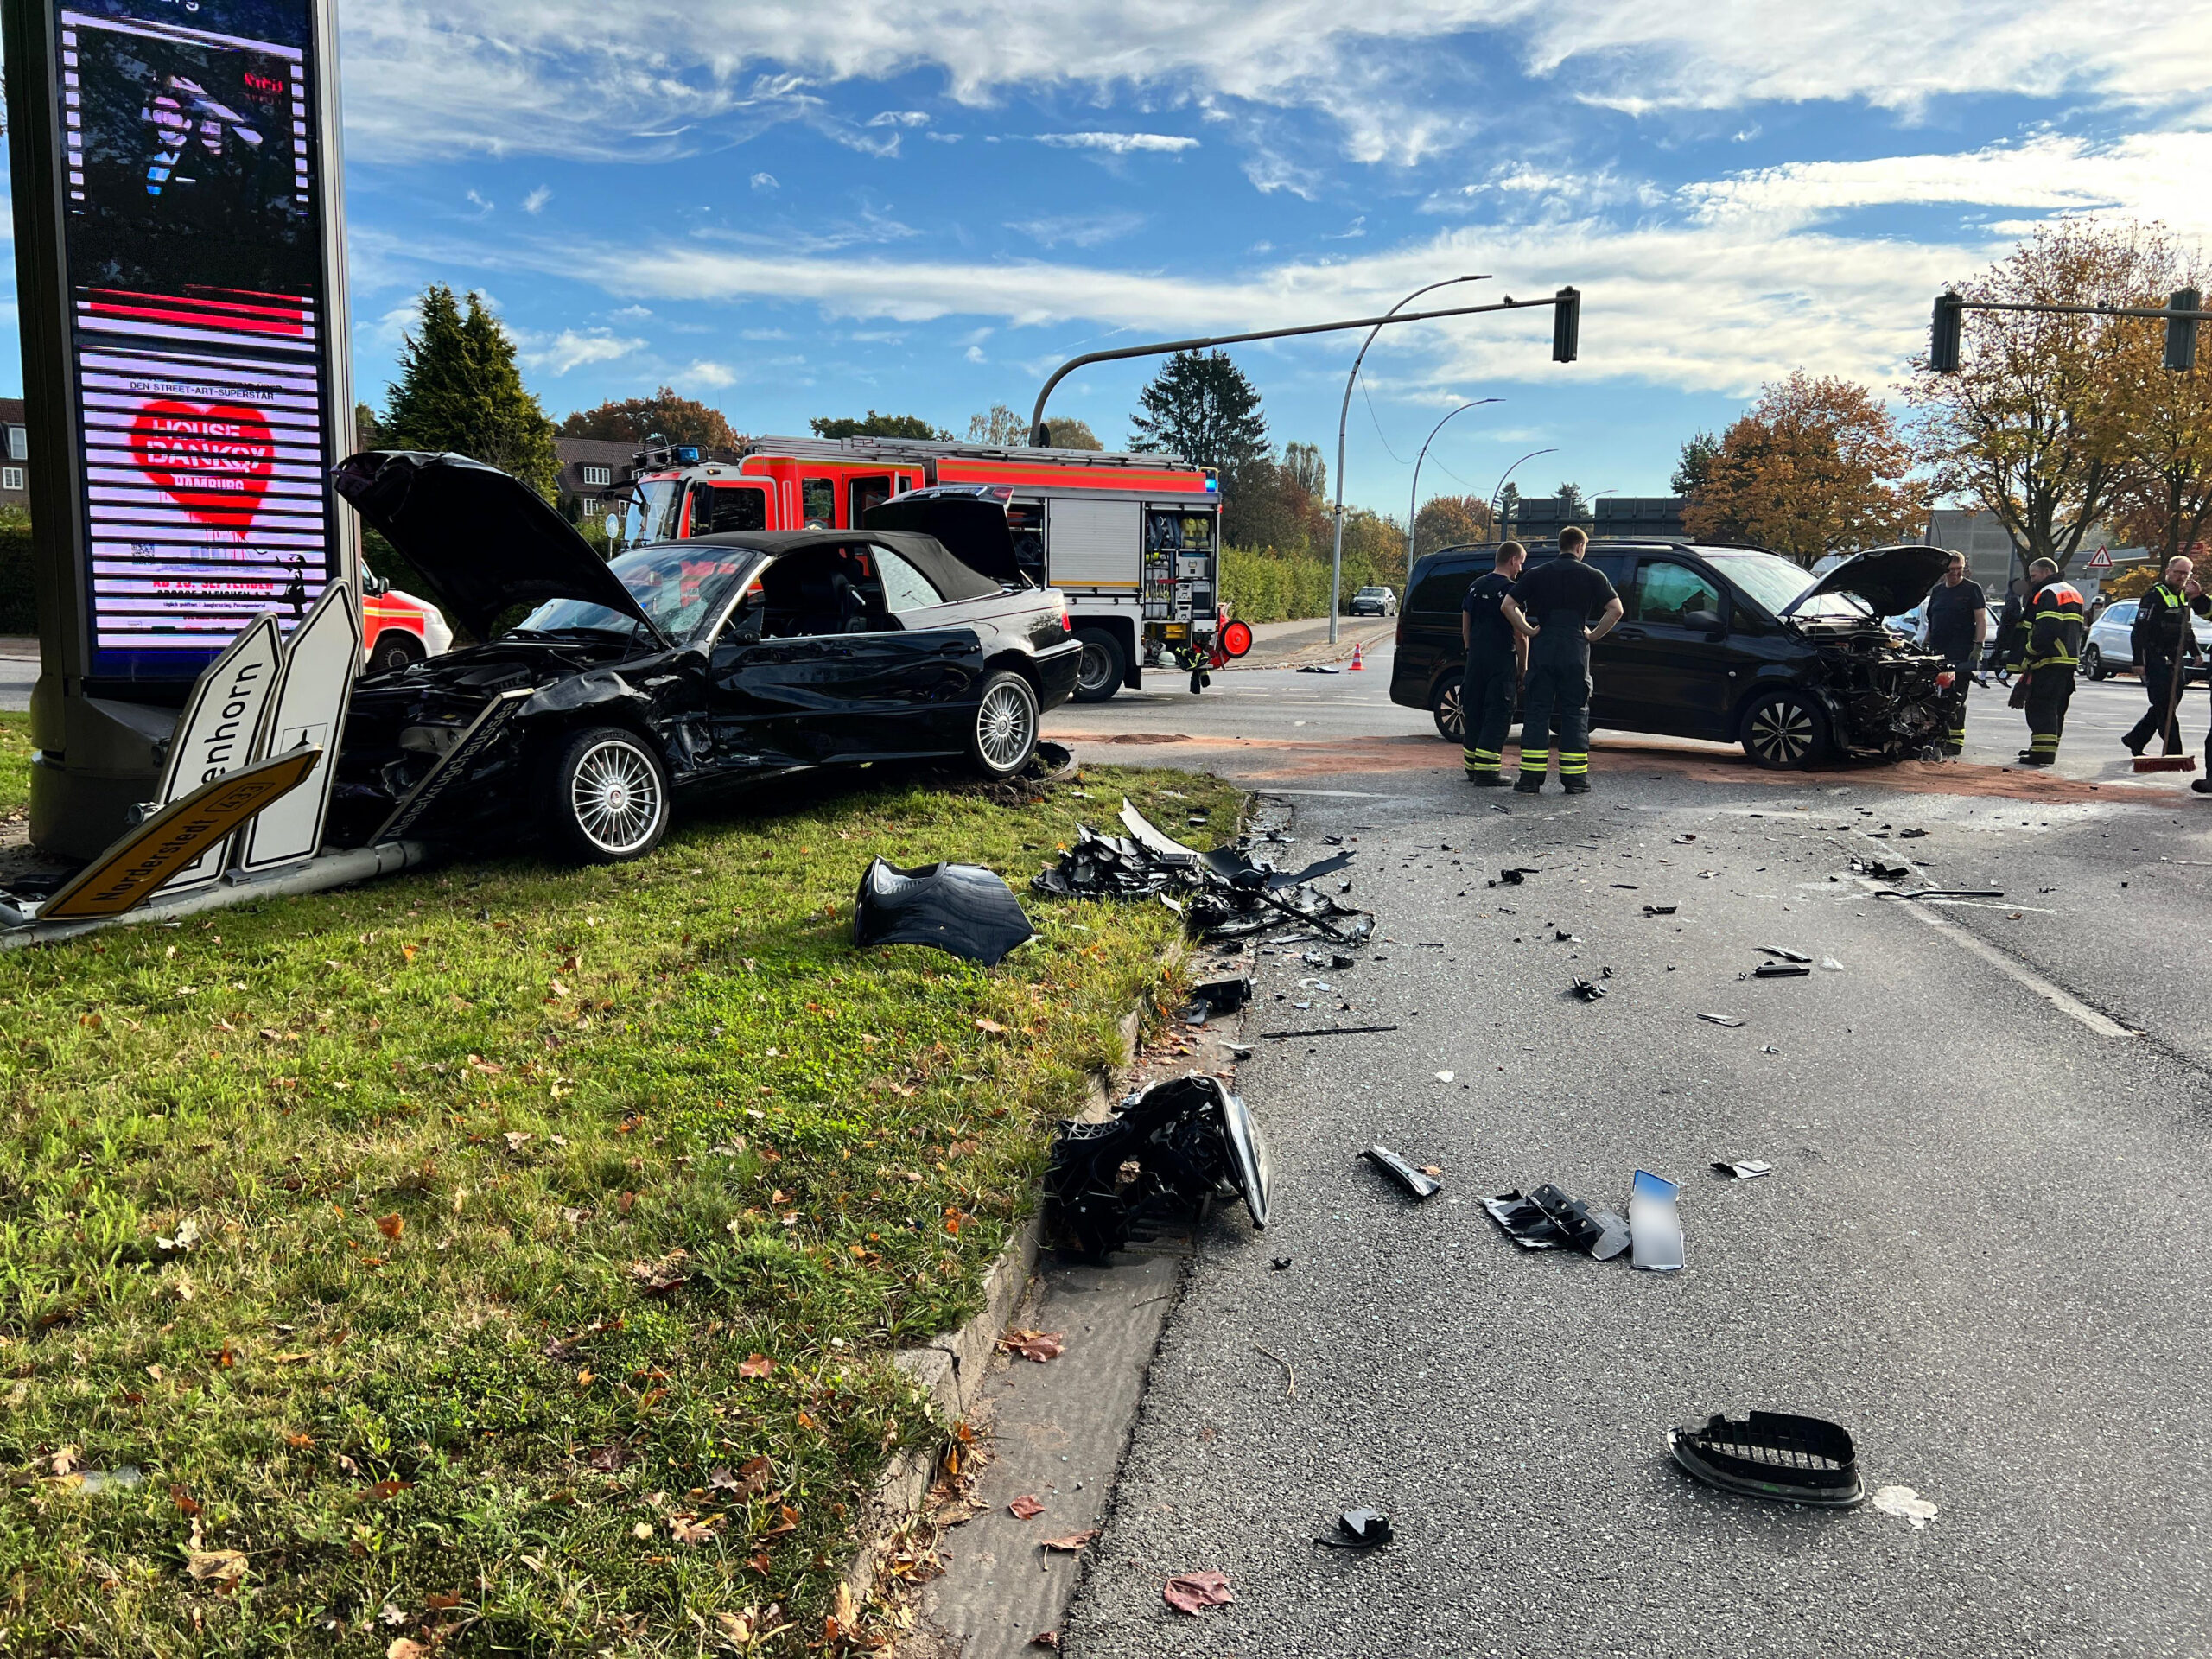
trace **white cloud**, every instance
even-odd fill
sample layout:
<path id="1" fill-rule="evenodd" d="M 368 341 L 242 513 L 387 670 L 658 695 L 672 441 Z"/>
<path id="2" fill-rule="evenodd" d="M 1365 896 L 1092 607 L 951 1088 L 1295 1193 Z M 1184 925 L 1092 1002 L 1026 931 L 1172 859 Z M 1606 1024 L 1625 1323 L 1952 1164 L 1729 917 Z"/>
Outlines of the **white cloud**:
<path id="1" fill-rule="evenodd" d="M 774 191 L 779 188 L 779 183 L 775 175 L 765 171 L 755 171 L 750 176 L 749 182 L 752 188 L 756 191 Z"/>
<path id="2" fill-rule="evenodd" d="M 1034 135 L 1037 142 L 1056 147 L 1103 151 L 1119 156 L 1136 152 L 1176 153 L 1198 147 L 1199 141 L 1190 137 L 1137 132 L 1078 131 Z"/>
<path id="3" fill-rule="evenodd" d="M 720 390 L 733 384 L 739 378 L 736 372 L 724 365 L 704 359 L 693 360 L 677 377 L 686 385 Z"/>
<path id="4" fill-rule="evenodd" d="M 1229 100 L 1248 109 L 1317 111 L 1338 124 L 1344 151 L 1356 160 L 1408 162 L 1462 141 L 1478 127 L 1477 98 L 1438 96 L 1425 72 L 1460 65 L 1470 78 L 1500 59 L 1590 102 L 1629 111 L 1742 108 L 1764 102 L 1849 101 L 1910 111 L 1937 98 L 1990 94 L 2086 98 L 2117 105 L 2201 107 L 2212 73 L 2212 35 L 2200 3 L 2128 8 L 2062 0 L 1856 0 L 1783 8 L 1768 0 L 1382 0 L 1352 9 L 1332 0 L 1185 0 L 1185 4 L 1039 6 L 1032 0 L 921 0 L 893 14 L 871 0 L 820 0 L 756 7 L 734 41 L 723 8 L 657 6 L 642 29 L 637 8 L 582 0 L 379 0 L 344 9 L 349 148 L 366 159 L 449 159 L 457 149 L 602 159 L 692 153 L 788 120 L 821 120 L 823 86 L 939 70 L 953 100 L 981 108 L 1008 92 L 1063 86 L 1103 99 L 1134 88 L 1154 104 Z"/>
<path id="5" fill-rule="evenodd" d="M 1027 235 L 1041 246 L 1048 249 L 1064 245 L 1084 248 L 1093 247 L 1132 233 L 1145 226 L 1147 214 L 1126 210 L 1085 215 L 1046 216 L 1007 221 L 1005 228 Z"/>
<path id="6" fill-rule="evenodd" d="M 884 111 L 872 118 L 865 124 L 871 127 L 920 128 L 929 124 L 931 118 L 927 113 L 915 111 Z"/>
<path id="7" fill-rule="evenodd" d="M 516 340 L 521 362 L 533 371 L 559 377 L 587 365 L 616 360 L 644 347 L 647 342 L 641 339 L 617 335 L 605 329 L 565 329 L 548 337 L 510 327 L 507 331 Z"/>
<path id="8" fill-rule="evenodd" d="M 966 361 L 974 365 L 986 364 L 988 360 L 980 346 L 970 345 L 966 350 L 963 355 Z"/>
<path id="9" fill-rule="evenodd" d="M 478 209 L 477 217 L 487 216 L 494 210 L 494 204 L 482 196 L 477 190 L 471 188 L 466 192 L 466 200 Z"/>
<path id="10" fill-rule="evenodd" d="M 1228 332 L 1379 313 L 1443 270 L 1496 270 L 1499 278 L 1472 294 L 1536 298 L 1570 281 L 1585 291 L 1581 363 L 1568 370 L 1548 363 L 1548 313 L 1413 325 L 1387 333 L 1371 360 L 1378 375 L 1403 371 L 1426 387 L 1501 378 L 1637 377 L 1686 390 L 1740 394 L 1794 366 L 1886 382 L 1921 342 L 1929 299 L 1942 286 L 2001 256 L 2009 239 L 1962 210 L 1957 231 L 1918 242 L 1850 227 L 1849 213 L 1900 203 L 2060 213 L 2108 205 L 2135 214 L 2160 214 L 2183 234 L 2212 233 L 2212 204 L 2196 187 L 2212 164 L 2212 135 L 2151 135 L 2101 146 L 2064 138 L 1970 152 L 1764 169 L 1689 186 L 1670 198 L 1670 211 L 1624 226 L 1601 214 L 1539 220 L 1503 235 L 1490 225 L 1451 228 L 1424 242 L 1334 261 L 1288 261 L 1220 280 L 1167 270 L 1103 269 L 1065 261 L 892 260 L 673 243 L 645 249 L 609 243 L 485 256 L 594 283 L 620 297 L 683 303 L 809 302 L 834 319 L 912 324 L 951 318 L 988 319 L 988 326 L 1081 325 L 1159 334 Z"/>
<path id="11" fill-rule="evenodd" d="M 779 328 L 747 328 L 741 330 L 740 336 L 742 340 L 752 342 L 774 341 L 788 340 L 791 336 L 785 330 Z"/>
<path id="12" fill-rule="evenodd" d="M 522 205 L 524 212 L 534 215 L 539 213 L 552 198 L 554 193 L 549 186 L 540 185 L 531 191 L 524 198 Z"/>

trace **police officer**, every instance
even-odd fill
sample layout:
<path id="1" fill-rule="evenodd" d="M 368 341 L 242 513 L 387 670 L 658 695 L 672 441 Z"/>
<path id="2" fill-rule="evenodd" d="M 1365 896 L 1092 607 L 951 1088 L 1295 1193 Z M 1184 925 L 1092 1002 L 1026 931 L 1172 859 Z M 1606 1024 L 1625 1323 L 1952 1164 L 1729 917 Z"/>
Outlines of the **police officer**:
<path id="1" fill-rule="evenodd" d="M 1926 600 L 1927 648 L 1944 658 L 1954 677 L 1949 696 L 1950 718 L 1944 753 L 1957 757 L 1963 750 L 1967 696 L 1989 629 L 1986 595 L 1981 587 L 1968 578 L 1967 556 L 1954 552 L 1942 580 Z"/>
<path id="2" fill-rule="evenodd" d="M 1493 570 L 1474 580 L 1462 603 L 1462 631 L 1466 656 L 1460 691 L 1463 721 L 1463 758 L 1468 781 L 1478 787 L 1502 786 L 1501 754 L 1526 661 L 1526 645 L 1499 608 L 1522 569 L 1526 550 L 1519 542 L 1507 541 L 1497 547 Z"/>
<path id="3" fill-rule="evenodd" d="M 2121 740 L 2130 753 L 2140 756 L 2153 736 L 2163 735 L 2164 753 L 2171 756 L 2182 753 L 2175 669 L 2177 656 L 2195 656 L 2196 650 L 2186 589 L 2194 567 L 2188 557 L 2177 556 L 2167 563 L 2162 578 L 2141 596 L 2131 632 L 2131 652 L 2139 664 L 2148 703 L 2145 714 Z"/>
<path id="4" fill-rule="evenodd" d="M 2036 766 L 2055 766 L 2085 630 L 2085 606 L 2081 594 L 2060 577 L 2056 563 L 2041 557 L 2029 566 L 2029 591 L 2013 637 L 2006 644 L 2007 659 L 2020 670 L 2012 703 L 2025 709 L 2031 745 L 2018 756 L 2021 764 Z"/>
<path id="5" fill-rule="evenodd" d="M 1579 527 L 1568 526 L 1559 534 L 1560 556 L 1524 570 L 1500 607 L 1508 620 L 1528 645 L 1528 671 L 1523 694 L 1522 734 L 1516 793 L 1540 794 L 1555 741 L 1561 785 L 1569 795 L 1588 792 L 1589 645 L 1609 632 L 1624 614 L 1624 603 L 1604 574 L 1584 563 L 1588 537 Z"/>

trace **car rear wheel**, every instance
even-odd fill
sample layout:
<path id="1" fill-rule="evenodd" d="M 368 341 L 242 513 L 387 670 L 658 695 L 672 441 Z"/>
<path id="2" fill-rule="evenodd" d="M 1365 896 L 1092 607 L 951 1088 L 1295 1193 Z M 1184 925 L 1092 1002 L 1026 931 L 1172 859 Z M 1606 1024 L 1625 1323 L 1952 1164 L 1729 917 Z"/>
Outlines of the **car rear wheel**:
<path id="1" fill-rule="evenodd" d="M 1465 717 L 1461 697 L 1461 680 L 1453 677 L 1440 686 L 1432 699 L 1432 712 L 1438 734 L 1446 741 L 1463 744 L 1465 734 Z"/>
<path id="2" fill-rule="evenodd" d="M 1075 701 L 1087 702 L 1108 701 L 1122 688 L 1126 672 L 1126 655 L 1114 634 L 1102 628 L 1078 629 L 1075 636 L 1081 647 Z"/>
<path id="3" fill-rule="evenodd" d="M 1038 742 L 1039 709 L 1035 691 L 1020 674 L 1005 670 L 989 676 L 984 683 L 969 733 L 968 748 L 970 760 L 986 777 L 995 779 L 1008 779 L 1029 765 Z"/>
<path id="4" fill-rule="evenodd" d="M 563 740 L 550 760 L 544 789 L 546 817 L 554 839 L 569 854 L 586 862 L 617 862 L 641 857 L 659 842 L 670 820 L 671 804 L 667 776 L 658 757 L 634 734 L 620 728 L 602 727 L 578 732 Z"/>
<path id="5" fill-rule="evenodd" d="M 2093 644 L 2083 647 L 2080 665 L 2082 674 L 2093 681 L 2101 681 L 2107 677 L 2109 671 L 2106 665 L 2099 647 Z"/>
<path id="6" fill-rule="evenodd" d="M 1741 741 L 1747 754 L 1755 764 L 1765 769 L 1796 770 L 1815 765 L 1827 753 L 1828 735 L 1825 714 L 1808 696 L 1796 691 L 1777 690 L 1761 694 L 1746 710 L 1743 721 Z"/>
<path id="7" fill-rule="evenodd" d="M 372 673 L 397 672 L 425 658 L 426 652 L 414 635 L 398 627 L 387 627 L 378 634 L 370 652 L 369 671 Z"/>

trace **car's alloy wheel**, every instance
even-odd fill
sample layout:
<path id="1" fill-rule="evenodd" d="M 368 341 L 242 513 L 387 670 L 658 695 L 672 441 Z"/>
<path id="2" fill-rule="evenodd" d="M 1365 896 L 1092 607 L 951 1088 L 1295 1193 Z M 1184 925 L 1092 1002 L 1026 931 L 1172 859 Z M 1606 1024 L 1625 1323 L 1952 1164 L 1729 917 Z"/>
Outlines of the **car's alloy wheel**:
<path id="1" fill-rule="evenodd" d="M 1822 714 L 1806 699 L 1791 692 L 1771 692 L 1761 697 L 1745 715 L 1742 741 L 1748 756 L 1758 765 L 1772 770 L 1805 768 L 1819 758 L 1826 745 Z"/>
<path id="2" fill-rule="evenodd" d="M 1034 691 L 1022 676 L 1009 671 L 992 675 L 984 686 L 977 704 L 969 745 L 970 758 L 987 776 L 1007 778 L 1026 767 L 1035 750 L 1038 736 L 1039 709 Z"/>
<path id="3" fill-rule="evenodd" d="M 1465 737 L 1465 719 L 1461 692 L 1461 682 L 1456 678 L 1447 682 L 1436 695 L 1433 702 L 1433 715 L 1439 735 L 1448 742 L 1463 743 Z"/>
<path id="4" fill-rule="evenodd" d="M 2107 677 L 2107 671 L 2104 664 L 2100 648 L 2093 645 L 2085 647 L 2081 660 L 2081 670 L 2091 681 L 2101 681 Z"/>
<path id="5" fill-rule="evenodd" d="M 667 781 L 658 760 L 636 736 L 618 728 L 600 728 L 570 737 L 553 757 L 549 780 L 552 823 L 558 837 L 581 857 L 589 861 L 613 862 L 639 857 L 657 844 L 666 829 L 671 806 Z"/>

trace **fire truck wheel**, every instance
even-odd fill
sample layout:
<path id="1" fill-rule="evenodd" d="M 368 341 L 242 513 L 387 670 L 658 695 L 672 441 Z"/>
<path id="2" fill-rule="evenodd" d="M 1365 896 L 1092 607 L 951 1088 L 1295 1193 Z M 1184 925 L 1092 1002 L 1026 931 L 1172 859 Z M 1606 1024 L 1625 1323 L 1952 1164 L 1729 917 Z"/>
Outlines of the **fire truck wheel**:
<path id="1" fill-rule="evenodd" d="M 1127 664 L 1125 652 L 1114 634 L 1102 628 L 1078 629 L 1075 636 L 1081 646 L 1077 685 L 1073 696 L 1077 702 L 1095 702 L 1111 699 L 1122 686 Z"/>
<path id="2" fill-rule="evenodd" d="M 966 746 L 971 761 L 986 777 L 995 780 L 1010 778 L 1027 766 L 1037 748 L 1039 713 L 1036 694 L 1026 678 L 1012 671 L 1001 671 L 989 675 L 983 683 Z"/>
<path id="3" fill-rule="evenodd" d="M 401 671 L 414 663 L 423 660 L 426 653 L 412 634 L 401 628 L 391 627 L 378 632 L 370 653 L 369 672 L 383 673 Z"/>

